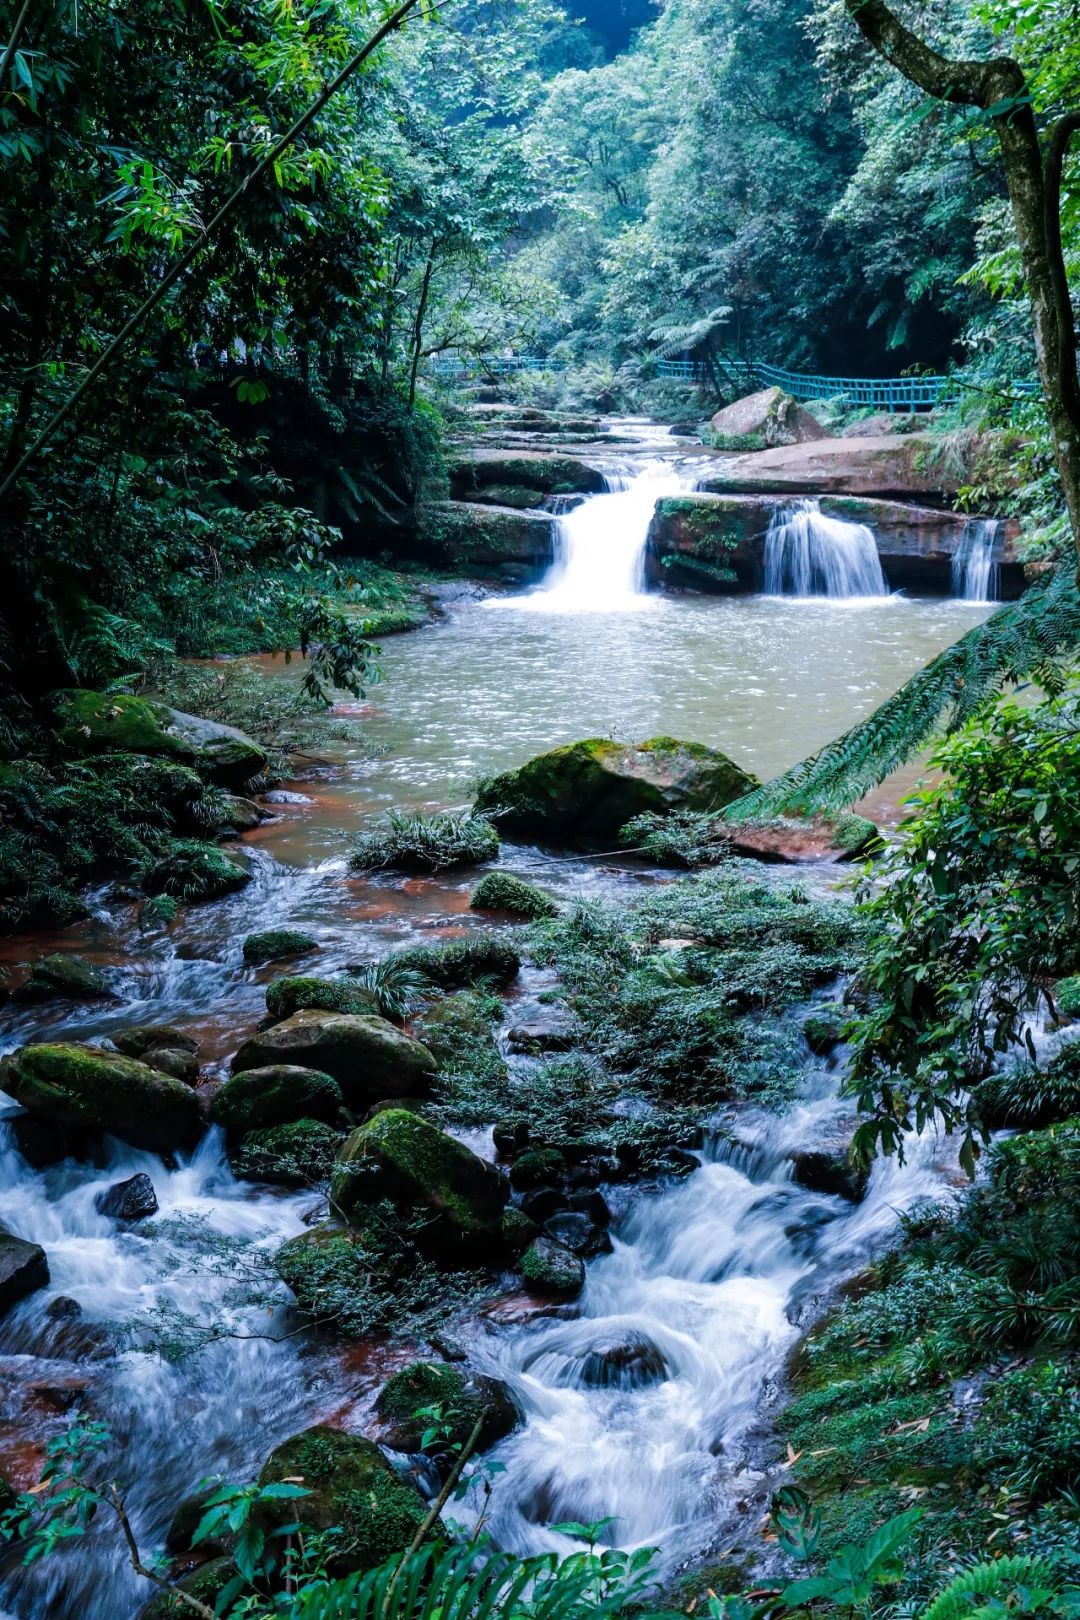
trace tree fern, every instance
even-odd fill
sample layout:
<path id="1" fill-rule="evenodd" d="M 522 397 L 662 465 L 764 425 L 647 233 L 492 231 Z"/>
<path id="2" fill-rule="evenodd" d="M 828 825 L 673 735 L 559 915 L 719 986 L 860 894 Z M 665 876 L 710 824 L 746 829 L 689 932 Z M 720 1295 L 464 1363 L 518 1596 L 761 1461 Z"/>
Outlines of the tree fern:
<path id="1" fill-rule="evenodd" d="M 655 354 L 659 358 L 664 359 L 683 352 L 692 352 L 720 334 L 732 314 L 732 306 L 719 306 L 700 318 L 684 321 L 669 319 L 654 326 L 649 333 L 649 340 L 656 344 Z"/>
<path id="2" fill-rule="evenodd" d="M 818 752 L 729 806 L 725 814 L 735 820 L 800 812 L 833 810 L 852 804 L 918 752 L 939 730 L 949 735 L 995 700 L 1006 682 L 1032 676 L 1051 689 L 1061 684 L 1060 662 L 1069 660 L 1080 645 L 1080 599 L 1075 580 L 1075 558 L 1064 559 L 1050 576 L 1031 587 L 1021 599 L 1006 606 L 943 651 L 875 711 Z"/>
<path id="3" fill-rule="evenodd" d="M 988 1599 L 1006 1597 L 1018 1587 L 1045 1587 L 1054 1583 L 1052 1571 L 1046 1559 L 1028 1555 L 1008 1555 L 994 1561 L 984 1561 L 962 1572 L 934 1597 L 920 1616 L 920 1620 L 969 1620 L 973 1610 L 980 1608 Z"/>

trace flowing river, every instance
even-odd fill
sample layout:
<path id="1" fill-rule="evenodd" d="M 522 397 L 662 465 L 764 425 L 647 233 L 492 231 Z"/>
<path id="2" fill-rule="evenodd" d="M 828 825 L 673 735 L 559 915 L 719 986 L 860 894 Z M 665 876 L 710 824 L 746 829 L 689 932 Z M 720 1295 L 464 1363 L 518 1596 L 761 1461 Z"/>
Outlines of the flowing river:
<path id="1" fill-rule="evenodd" d="M 698 470 L 692 454 L 665 455 L 657 432 L 634 455 L 606 458 L 610 493 L 589 498 L 565 515 L 559 561 L 537 591 L 498 598 L 465 591 L 437 624 L 386 645 L 383 683 L 355 706 L 366 740 L 276 794 L 275 819 L 249 838 L 256 879 L 236 897 L 184 913 L 167 932 L 140 934 L 132 904 L 103 890 L 91 919 L 58 935 L 5 941 L 9 961 L 69 948 L 105 965 L 120 1001 L 4 1012 L 2 1050 L 34 1037 L 93 1039 L 135 1022 L 175 1022 L 195 1032 L 212 1075 L 260 1019 L 270 969 L 244 969 L 240 944 L 250 930 L 302 926 L 321 941 L 320 973 L 479 925 L 467 904 L 475 873 L 427 879 L 355 878 L 346 866 L 350 834 L 381 807 L 462 805 L 477 777 L 589 734 L 629 739 L 667 733 L 716 745 L 763 777 L 795 761 L 869 711 L 920 665 L 988 613 L 985 601 L 874 595 L 719 597 L 646 595 L 641 586 L 645 533 L 656 496 L 692 487 Z M 951 1175 L 947 1155 L 934 1139 L 913 1142 L 906 1168 L 879 1164 L 860 1206 L 794 1186 L 787 1151 L 824 1129 L 839 1110 L 836 1069 L 811 1062 L 803 1105 L 784 1118 L 743 1114 L 737 1144 L 717 1133 L 689 1178 L 629 1199 L 613 1230 L 613 1252 L 590 1263 L 585 1291 L 573 1307 L 523 1321 L 493 1319 L 466 1329 L 475 1362 L 513 1383 L 527 1421 L 499 1450 L 488 1524 L 500 1543 L 521 1550 L 568 1544 L 550 1525 L 613 1516 L 610 1538 L 625 1546 L 659 1543 L 670 1565 L 716 1542 L 762 1476 L 767 1401 L 806 1314 L 894 1230 L 898 1212 Z M 246 1479 L 277 1441 L 318 1420 L 362 1428 L 373 1388 L 393 1363 L 375 1346 L 332 1349 L 297 1331 L 283 1290 L 266 1304 L 264 1258 L 318 1214 L 318 1198 L 235 1181 L 216 1132 L 176 1168 L 117 1144 L 106 1164 L 31 1169 L 0 1120 L 0 1224 L 46 1247 L 52 1280 L 0 1323 L 0 1471 L 20 1487 L 33 1481 L 43 1445 L 79 1409 L 107 1424 L 143 1548 L 159 1547 L 175 1505 L 206 1474 Z M 149 1595 L 107 1532 L 28 1571 L 7 1566 L 0 1599 L 19 1620 L 127 1620 Z M 623 899 L 668 876 L 625 860 L 587 861 L 507 844 L 501 865 L 566 897 L 583 893 Z M 161 1210 L 151 1229 L 122 1229 L 95 1210 L 96 1193 L 141 1168 L 152 1176 Z M 829 569 L 843 579 L 846 537 L 832 533 Z M 537 988 L 527 975 L 508 1016 L 511 1022 Z M 851 555 L 865 569 L 865 540 L 858 536 Z M 800 559 L 813 538 L 799 527 Z M 173 1357 L 145 1352 L 163 1341 Z"/>

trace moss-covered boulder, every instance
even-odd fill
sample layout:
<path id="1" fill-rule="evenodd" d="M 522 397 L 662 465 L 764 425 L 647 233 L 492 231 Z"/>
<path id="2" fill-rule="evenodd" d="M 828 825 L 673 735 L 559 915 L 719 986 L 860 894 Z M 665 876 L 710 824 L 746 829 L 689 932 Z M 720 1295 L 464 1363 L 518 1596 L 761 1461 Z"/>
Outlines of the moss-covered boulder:
<path id="1" fill-rule="evenodd" d="M 488 1078 L 495 1087 L 506 1080 L 507 1068 L 492 1027 L 491 1006 L 501 1007 L 501 1003 L 469 991 L 460 991 L 446 996 L 426 1009 L 413 1025 L 415 1034 L 431 1052 L 442 1074 L 464 1074 L 477 1078 Z"/>
<path id="2" fill-rule="evenodd" d="M 421 1095 L 427 1091 L 436 1066 L 430 1051 L 381 1017 L 308 1010 L 302 1010 L 244 1042 L 233 1061 L 233 1073 L 285 1064 L 323 1071 L 339 1083 L 346 1105 L 357 1111 L 385 1098 Z"/>
<path id="3" fill-rule="evenodd" d="M 315 1010 L 367 1016 L 379 1013 L 379 1003 L 375 994 L 347 978 L 330 979 L 308 976 L 288 976 L 273 981 L 266 989 L 267 1016 L 277 1023 L 302 1010 Z"/>
<path id="4" fill-rule="evenodd" d="M 268 757 L 258 744 L 235 728 L 178 711 L 160 703 L 127 694 L 107 695 L 83 689 L 70 689 L 56 693 L 53 700 L 59 741 L 67 751 L 89 755 L 119 752 L 171 758 L 193 767 L 203 778 L 229 788 L 238 788 L 265 770 Z"/>
<path id="5" fill-rule="evenodd" d="M 554 561 L 556 520 L 552 514 L 534 509 L 524 510 L 501 506 L 462 501 L 428 503 L 424 512 L 420 535 L 424 544 L 440 561 L 461 567 L 482 566 L 511 562 L 531 565 L 538 570 Z"/>
<path id="6" fill-rule="evenodd" d="M 291 1122 L 250 1132 L 244 1136 L 237 1151 L 232 1157 L 233 1170 L 240 1179 L 257 1180 L 290 1187 L 314 1186 L 328 1183 L 344 1134 L 321 1120 L 303 1118 Z"/>
<path id="7" fill-rule="evenodd" d="M 803 1034 L 812 1051 L 818 1055 L 827 1055 L 840 1042 L 847 1015 L 843 1007 L 835 1004 L 822 1004 L 815 1007 L 803 1022 Z"/>
<path id="8" fill-rule="evenodd" d="M 383 1442 L 398 1452 L 441 1451 L 460 1448 L 468 1441 L 478 1421 L 480 1427 L 474 1450 L 484 1451 L 514 1431 L 522 1417 L 509 1388 L 503 1381 L 474 1372 L 462 1366 L 418 1361 L 393 1374 L 376 1399 L 375 1410 Z M 434 1407 L 441 1409 L 437 1419 L 423 1410 Z M 425 1435 L 434 1428 L 435 1432 L 425 1447 Z"/>
<path id="9" fill-rule="evenodd" d="M 145 1059 L 146 1054 L 156 1049 L 183 1050 L 195 1055 L 198 1049 L 198 1042 L 189 1033 L 174 1025 L 157 1024 L 153 1025 L 134 1025 L 113 1033 L 111 1039 L 117 1050 L 128 1057 Z"/>
<path id="10" fill-rule="evenodd" d="M 388 960 L 403 969 L 417 973 L 442 989 L 453 990 L 488 981 L 502 985 L 511 982 L 519 972 L 521 959 L 518 950 L 508 939 L 487 933 L 448 941 L 440 945 L 412 947 L 393 953 Z"/>
<path id="11" fill-rule="evenodd" d="M 283 928 L 253 933 L 245 938 L 242 949 L 244 962 L 250 966 L 307 954 L 318 949 L 318 943 L 313 936 L 302 930 Z"/>
<path id="12" fill-rule="evenodd" d="M 616 840 L 622 827 L 636 816 L 684 810 L 718 811 L 759 784 L 725 755 L 704 745 L 659 736 L 634 746 L 595 737 L 557 748 L 483 784 L 475 808 L 494 817 L 502 828 L 552 842 L 571 843 Z"/>
<path id="13" fill-rule="evenodd" d="M 325 1072 L 294 1065 L 280 1064 L 238 1072 L 226 1081 L 214 1098 L 210 1112 L 211 1121 L 224 1127 L 231 1137 L 235 1137 L 304 1119 L 334 1122 L 341 1113 L 344 1102 L 340 1085 Z"/>
<path id="14" fill-rule="evenodd" d="M 193 840 L 177 840 L 166 853 L 149 864 L 141 873 L 141 884 L 147 894 L 191 902 L 205 901 L 218 898 L 242 888 L 251 880 L 251 874 L 243 858 L 226 852 L 215 845 Z"/>
<path id="15" fill-rule="evenodd" d="M 18 1237 L 0 1227 L 0 1318 L 25 1296 L 49 1284 L 50 1276 L 45 1251 L 38 1245 Z"/>
<path id="16" fill-rule="evenodd" d="M 24 1001 L 37 1001 L 51 999 L 63 999 L 82 1001 L 116 999 L 101 969 L 79 958 L 62 953 L 54 953 L 40 959 L 32 965 L 26 979 L 16 992 L 16 999 Z"/>
<path id="17" fill-rule="evenodd" d="M 602 493 L 606 487 L 603 473 L 575 458 L 559 454 L 541 453 L 526 455 L 519 452 L 482 452 L 471 456 L 462 456 L 452 462 L 448 469 L 454 494 L 469 500 L 477 491 L 501 485 L 542 491 L 546 494 L 579 493 Z"/>
<path id="18" fill-rule="evenodd" d="M 262 1486 L 288 1481 L 304 1485 L 308 1496 L 267 1503 L 260 1511 L 268 1524 L 279 1525 L 297 1521 L 318 1532 L 336 1532 L 328 1565 L 333 1575 L 375 1567 L 409 1546 L 427 1517 L 428 1507 L 419 1490 L 398 1475 L 376 1443 L 366 1438 L 318 1425 L 282 1443 L 270 1454 L 258 1478 Z"/>
<path id="19" fill-rule="evenodd" d="M 350 1135 L 342 1148 L 330 1185 L 333 1207 L 345 1217 L 385 1197 L 400 1205 L 428 1210 L 434 1219 L 424 1233 L 425 1241 L 446 1249 L 465 1248 L 482 1253 L 498 1247 L 501 1216 L 508 1197 L 508 1186 L 499 1172 L 455 1139 L 415 1113 L 392 1109 L 383 1111 Z"/>
<path id="20" fill-rule="evenodd" d="M 563 1156 L 559 1149 L 542 1147 L 528 1150 L 515 1159 L 510 1172 L 511 1185 L 517 1190 L 524 1191 L 557 1181 L 565 1167 Z"/>
<path id="21" fill-rule="evenodd" d="M 193 1146 L 202 1129 L 198 1100 L 190 1086 L 143 1063 L 93 1046 L 72 1043 L 26 1045 L 0 1062 L 0 1088 L 31 1113 L 62 1128 L 91 1133 L 107 1132 L 148 1150 L 162 1152 Z"/>
<path id="22" fill-rule="evenodd" d="M 493 872 L 487 874 L 480 882 L 470 898 L 470 907 L 475 910 L 502 912 L 529 920 L 535 920 L 556 915 L 559 908 L 552 897 L 539 888 L 510 874 Z"/>
<path id="23" fill-rule="evenodd" d="M 1058 1010 L 1066 1017 L 1073 1018 L 1080 1017 L 1080 975 L 1075 975 L 1057 982 L 1054 992 Z"/>
<path id="24" fill-rule="evenodd" d="M 584 1284 L 585 1270 L 583 1261 L 561 1243 L 548 1236 L 539 1236 L 522 1255 L 520 1266 L 523 1282 L 530 1292 L 554 1298 L 572 1298 L 579 1293 Z"/>

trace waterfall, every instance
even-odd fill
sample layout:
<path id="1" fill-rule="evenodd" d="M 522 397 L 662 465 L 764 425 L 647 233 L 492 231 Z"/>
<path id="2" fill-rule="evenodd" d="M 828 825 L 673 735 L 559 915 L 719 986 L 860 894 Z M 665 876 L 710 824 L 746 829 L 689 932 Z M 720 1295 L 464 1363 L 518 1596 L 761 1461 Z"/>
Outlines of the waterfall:
<path id="1" fill-rule="evenodd" d="M 765 591 L 767 595 L 821 596 L 833 598 L 882 597 L 889 593 L 872 531 L 865 525 L 851 523 L 822 515 L 817 501 L 807 499 L 777 509 L 770 520 L 765 541 Z"/>
<path id="2" fill-rule="evenodd" d="M 522 596 L 490 599 L 489 605 L 532 611 L 560 613 L 605 612 L 639 609 L 650 601 L 644 590 L 645 547 L 656 500 L 694 487 L 692 481 L 662 460 L 648 461 L 642 469 L 605 473 L 606 492 L 586 498 L 571 509 L 556 516 L 556 559 L 539 588 Z"/>
<path id="3" fill-rule="evenodd" d="M 978 519 L 967 523 L 959 546 L 952 559 L 952 591 L 954 596 L 968 601 L 987 602 L 997 600 L 999 568 L 993 554 L 999 526 L 997 519 Z"/>

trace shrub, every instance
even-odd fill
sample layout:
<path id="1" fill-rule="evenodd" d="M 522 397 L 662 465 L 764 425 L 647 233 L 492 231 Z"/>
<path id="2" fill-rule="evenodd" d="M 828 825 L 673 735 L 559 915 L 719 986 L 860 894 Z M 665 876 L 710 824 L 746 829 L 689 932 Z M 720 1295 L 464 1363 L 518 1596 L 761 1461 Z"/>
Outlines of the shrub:
<path id="1" fill-rule="evenodd" d="M 299 1010 L 316 1010 L 364 1016 L 369 1016 L 378 1009 L 375 998 L 369 990 L 346 978 L 329 979 L 301 976 L 288 976 L 273 981 L 266 988 L 267 1015 L 275 1022 L 280 1022 Z"/>
<path id="2" fill-rule="evenodd" d="M 456 939 L 439 945 L 411 947 L 394 953 L 388 960 L 400 969 L 415 973 L 443 989 L 455 989 L 486 982 L 507 983 L 517 976 L 521 961 L 518 951 L 510 942 L 497 936 L 485 934 Z"/>
<path id="3" fill-rule="evenodd" d="M 164 894 L 189 902 L 216 898 L 245 886 L 250 880 L 250 873 L 240 861 L 215 846 L 186 840 L 174 842 L 166 854 L 144 867 L 141 876 L 142 887 L 148 895 Z"/>
<path id="4" fill-rule="evenodd" d="M 508 874 L 493 872 L 484 876 L 471 896 L 471 909 L 501 911 L 532 920 L 557 915 L 558 908 L 554 900 L 542 890 L 527 882 Z"/>
<path id="5" fill-rule="evenodd" d="M 466 813 L 445 812 L 429 815 L 394 810 L 388 812 L 356 840 L 351 862 L 357 870 L 433 873 L 457 866 L 478 864 L 495 859 L 499 850 L 499 837 L 493 825 L 483 818 Z"/>

